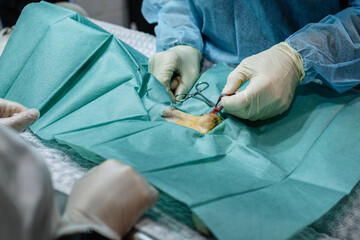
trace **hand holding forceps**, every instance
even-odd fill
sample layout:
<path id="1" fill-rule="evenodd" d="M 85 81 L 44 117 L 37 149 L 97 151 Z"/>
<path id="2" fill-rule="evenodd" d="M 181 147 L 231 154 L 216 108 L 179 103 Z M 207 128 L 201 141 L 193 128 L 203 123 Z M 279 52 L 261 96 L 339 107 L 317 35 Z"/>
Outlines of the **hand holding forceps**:
<path id="1" fill-rule="evenodd" d="M 195 85 L 196 92 L 187 94 L 185 93 L 177 94 L 175 97 L 175 101 L 180 103 L 185 101 L 190 98 L 194 98 L 204 102 L 210 106 L 214 107 L 210 113 L 214 113 L 216 114 L 222 110 L 223 108 L 221 105 L 217 106 L 221 100 L 222 97 L 227 96 L 231 96 L 235 94 L 236 93 L 230 94 L 224 94 L 220 95 L 215 105 L 215 103 L 214 103 L 206 97 L 201 93 L 203 91 L 209 87 L 209 83 L 207 82 L 200 82 Z"/>

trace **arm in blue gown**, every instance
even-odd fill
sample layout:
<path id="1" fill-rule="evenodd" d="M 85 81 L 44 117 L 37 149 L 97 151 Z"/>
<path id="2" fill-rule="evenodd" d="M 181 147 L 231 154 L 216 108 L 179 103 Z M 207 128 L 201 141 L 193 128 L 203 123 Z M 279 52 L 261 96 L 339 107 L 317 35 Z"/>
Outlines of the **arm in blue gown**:
<path id="1" fill-rule="evenodd" d="M 302 83 L 307 83 L 317 78 L 330 87 L 341 93 L 347 91 L 360 83 L 360 0 L 349 1 L 348 7 L 334 15 L 329 15 L 317 23 L 312 23 L 307 25 L 289 37 L 285 40 L 289 45 L 298 51 L 302 57 L 304 68 L 306 75 Z"/>
<path id="2" fill-rule="evenodd" d="M 157 51 L 163 51 L 178 45 L 187 45 L 196 48 L 202 53 L 203 47 L 203 42 L 200 30 L 202 25 L 200 18 L 195 18 L 193 14 L 191 14 L 191 8 L 189 2 L 186 0 L 144 0 L 142 6 L 142 12 L 144 16 L 149 23 L 159 23 L 155 28 L 155 32 L 157 37 Z"/>
<path id="3" fill-rule="evenodd" d="M 285 41 L 298 52 L 302 57 L 304 68 L 306 75 L 302 83 L 307 83 L 319 78 L 323 83 L 341 93 L 347 91 L 360 83 L 360 0 L 350 0 L 347 8 L 333 15 L 329 15 L 317 23 L 310 23 L 290 36 Z M 202 54 L 204 44 L 201 33 L 202 22 L 201 18 L 197 16 L 191 1 L 183 0 L 144 0 L 143 3 L 142 11 L 147 20 L 152 23 L 159 22 L 155 29 L 157 37 L 157 51 L 162 51 L 174 46 L 184 44 L 197 48 Z"/>

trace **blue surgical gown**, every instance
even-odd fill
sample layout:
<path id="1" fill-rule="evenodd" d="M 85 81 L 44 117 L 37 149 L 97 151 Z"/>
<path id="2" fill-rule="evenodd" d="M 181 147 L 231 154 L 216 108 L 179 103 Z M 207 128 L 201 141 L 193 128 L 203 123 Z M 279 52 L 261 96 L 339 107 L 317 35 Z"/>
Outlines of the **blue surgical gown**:
<path id="1" fill-rule="evenodd" d="M 360 83 L 360 0 L 344 1 L 336 0 L 233 0 L 210 1 L 206 0 L 143 0 L 142 13 L 149 23 L 158 23 L 155 29 L 157 37 L 157 51 L 163 51 L 177 45 L 188 45 L 198 49 L 206 57 L 216 62 L 224 62 L 238 65 L 244 58 L 264 50 L 281 41 L 285 41 L 301 55 L 306 75 L 302 83 L 306 83 L 318 79 L 330 87 L 341 93 L 347 91 Z"/>

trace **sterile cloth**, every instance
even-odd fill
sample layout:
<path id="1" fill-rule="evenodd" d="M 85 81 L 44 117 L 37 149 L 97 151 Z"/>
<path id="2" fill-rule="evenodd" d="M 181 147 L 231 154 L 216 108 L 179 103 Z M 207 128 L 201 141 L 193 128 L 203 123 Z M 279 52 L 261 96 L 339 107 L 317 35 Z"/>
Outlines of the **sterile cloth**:
<path id="1" fill-rule="evenodd" d="M 189 205 L 220 239 L 230 239 L 236 236 L 263 238 L 282 238 L 289 237 L 324 213 L 350 190 L 358 180 L 358 163 L 354 159 L 358 154 L 352 145 L 359 140 L 356 132 L 359 128 L 359 115 L 349 116 L 349 112 L 358 110 L 359 102 L 356 93 L 338 95 L 326 88 L 313 85 L 299 87 L 293 106 L 286 114 L 266 122 L 242 122 L 230 117 L 209 134 L 203 135 L 186 128 L 164 121 L 160 116 L 162 108 L 171 102 L 162 86 L 141 67 L 147 59 L 77 14 L 42 3 L 28 6 L 19 21 L 0 61 L 0 77 L 6 80 L 0 95 L 32 107 L 38 107 L 44 116 L 31 128 L 43 138 L 56 139 L 71 146 L 84 156 L 97 162 L 105 158 L 114 157 L 132 165 L 157 186 Z M 209 98 L 217 98 L 223 86 L 220 82 L 232 69 L 220 64 L 203 75 L 201 79 L 212 83 L 207 91 Z M 195 100 L 190 100 L 178 107 L 197 115 L 211 110 L 202 103 Z M 58 59 L 64 59 L 72 49 L 78 49 L 77 55 L 67 59 L 59 69 Z M 22 34 L 27 35 L 27 31 L 33 32 L 33 39 L 23 42 Z M 37 11 L 44 17 L 40 20 L 31 18 Z M 17 64 L 10 72 L 8 66 L 17 60 Z M 39 29 L 30 29 L 30 22 Z M 338 160 L 340 148 L 342 161 Z M 337 141 L 329 141 L 335 135 Z M 93 40 L 86 45 L 88 37 Z M 113 86 L 104 88 L 104 83 Z M 46 16 L 45 12 L 53 13 Z M 21 95 L 15 93 L 22 91 Z"/>

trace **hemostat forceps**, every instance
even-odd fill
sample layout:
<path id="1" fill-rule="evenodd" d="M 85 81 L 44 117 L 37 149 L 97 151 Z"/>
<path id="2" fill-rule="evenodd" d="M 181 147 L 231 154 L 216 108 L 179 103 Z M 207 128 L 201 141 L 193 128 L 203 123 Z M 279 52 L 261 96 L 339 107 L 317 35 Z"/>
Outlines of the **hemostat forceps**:
<path id="1" fill-rule="evenodd" d="M 196 92 L 192 93 L 185 93 L 177 94 L 175 97 L 175 101 L 180 103 L 185 101 L 190 98 L 194 98 L 204 102 L 210 106 L 215 107 L 215 103 L 214 103 L 206 97 L 201 93 L 203 91 L 209 87 L 209 83 L 207 82 L 200 82 L 195 85 Z"/>

